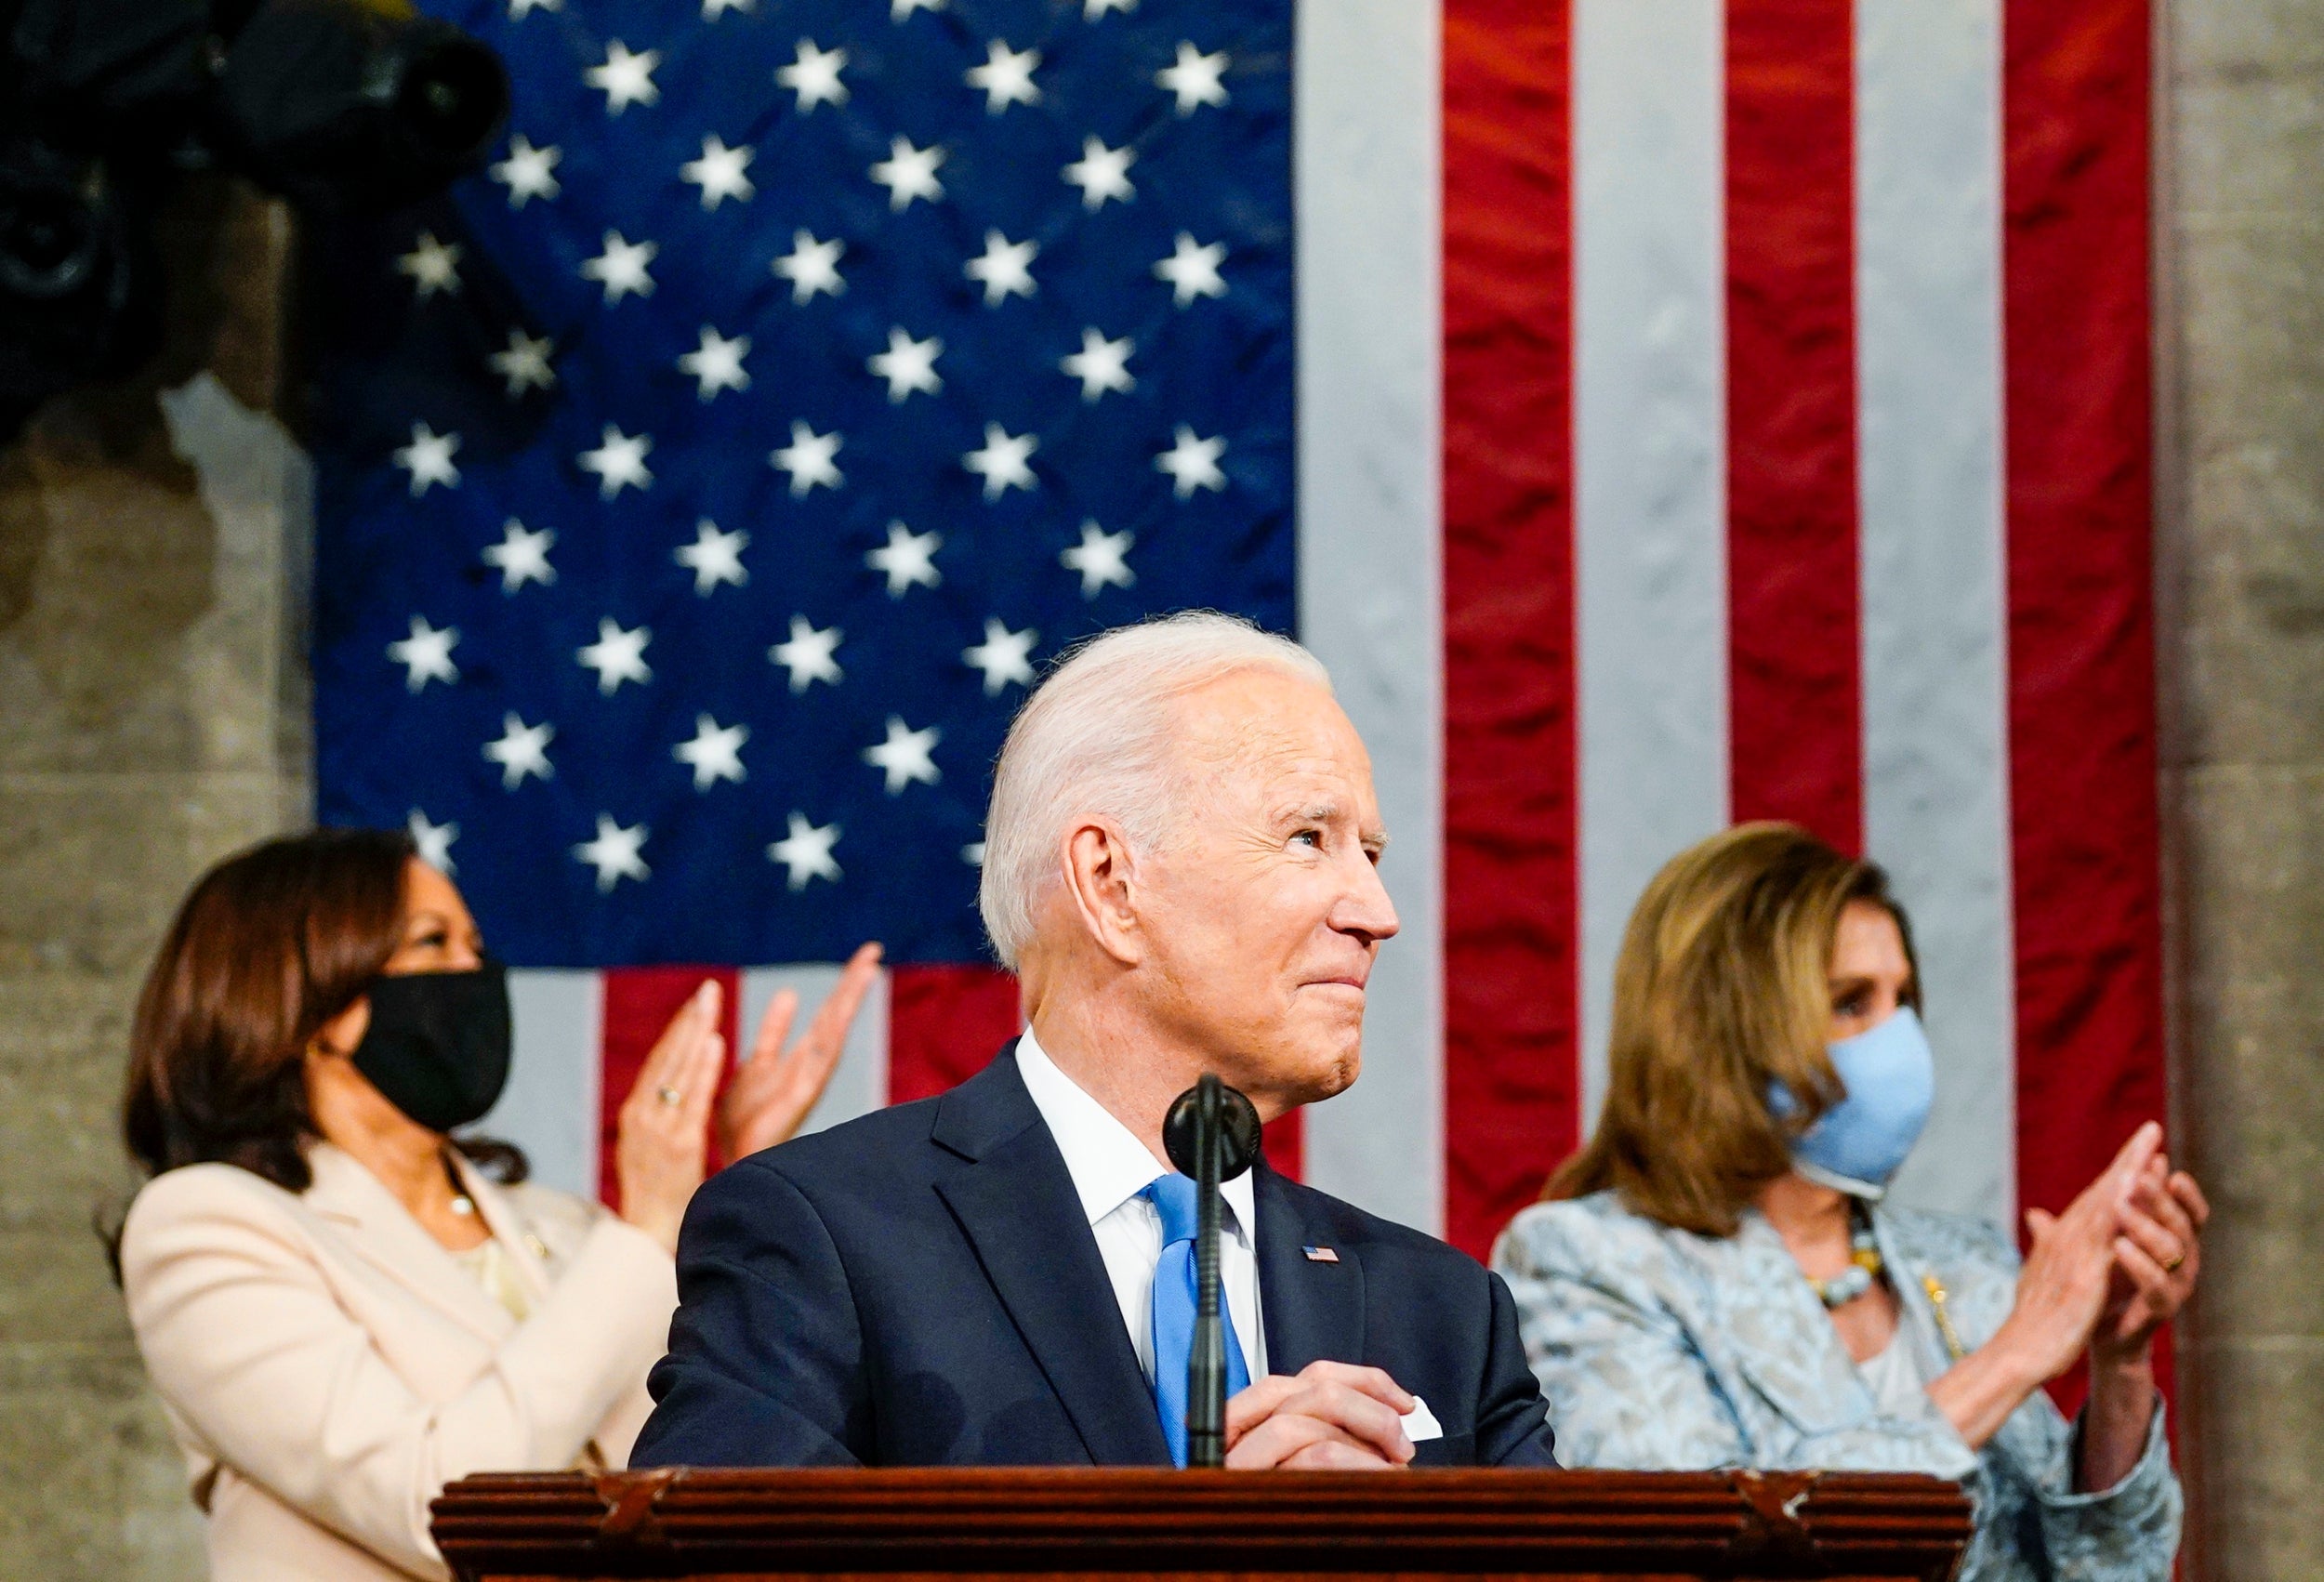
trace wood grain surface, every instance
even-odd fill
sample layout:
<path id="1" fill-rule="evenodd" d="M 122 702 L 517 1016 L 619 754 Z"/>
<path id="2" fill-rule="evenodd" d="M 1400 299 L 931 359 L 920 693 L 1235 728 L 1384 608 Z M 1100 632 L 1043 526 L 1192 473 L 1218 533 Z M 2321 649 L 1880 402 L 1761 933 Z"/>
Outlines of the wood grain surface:
<path id="1" fill-rule="evenodd" d="M 1956 1484 L 1922 1476 L 1830 1472 L 1640 1473 L 1433 1470 L 1400 1475 L 1199 1472 L 1140 1470 L 665 1470 L 615 1474 L 482 1474 L 451 1484 L 434 1504 L 434 1532 L 449 1563 L 469 1582 L 595 1577 L 1028 1578 L 1103 1573 L 1116 1576 L 1336 1578 L 1518 1575 L 1545 1578 L 1857 1578 L 1868 1582 L 1945 1582 L 1970 1531 L 1969 1506 Z"/>

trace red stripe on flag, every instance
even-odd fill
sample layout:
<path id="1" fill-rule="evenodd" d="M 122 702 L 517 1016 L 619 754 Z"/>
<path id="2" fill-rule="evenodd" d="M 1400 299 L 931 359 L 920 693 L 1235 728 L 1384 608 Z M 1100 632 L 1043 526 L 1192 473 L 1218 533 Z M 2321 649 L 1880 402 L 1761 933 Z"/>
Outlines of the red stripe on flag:
<path id="1" fill-rule="evenodd" d="M 717 981 L 722 988 L 722 1031 L 727 1041 L 729 1072 L 737 1044 L 739 974 L 730 967 L 658 966 L 605 969 L 602 976 L 599 1174 L 600 1197 L 609 1207 L 620 1208 L 616 1164 L 620 1113 L 652 1049 L 671 1019 L 706 978 Z M 713 1156 L 708 1165 L 714 1169 L 720 1162 Z"/>
<path id="2" fill-rule="evenodd" d="M 1263 1151 L 1270 1165 L 1278 1172 L 1294 1180 L 1301 1180 L 1303 1168 L 1303 1111 L 1295 1108 L 1265 1126 L 1262 1134 Z"/>
<path id="3" fill-rule="evenodd" d="M 1730 639 L 1731 794 L 1734 817 L 1794 819 L 1849 852 L 1861 850 L 1862 814 L 1853 270 L 1853 163 L 1852 8 L 1846 0 L 1732 0 L 1726 11 L 1726 261 Z"/>
<path id="4" fill-rule="evenodd" d="M 2151 565 L 2148 204 L 2149 15 L 2145 0 L 2061 0 L 2004 10 L 2004 266 L 2011 776 L 2017 1028 L 2016 1150 L 2019 1203 L 2059 1210 L 2105 1166 L 2137 1124 L 2165 1115 Z"/>
<path id="5" fill-rule="evenodd" d="M 906 1102 L 940 1094 L 979 1072 L 1022 1030 L 1017 982 L 1013 976 L 991 968 L 970 965 L 896 966 L 890 973 L 890 1102 Z"/>
<path id="6" fill-rule="evenodd" d="M 1446 1212 L 1447 1239 L 1478 1256 L 1578 1138 L 1571 389 L 1572 323 L 1569 19 L 1565 0 L 1447 0 L 1444 13 L 1444 395 Z"/>

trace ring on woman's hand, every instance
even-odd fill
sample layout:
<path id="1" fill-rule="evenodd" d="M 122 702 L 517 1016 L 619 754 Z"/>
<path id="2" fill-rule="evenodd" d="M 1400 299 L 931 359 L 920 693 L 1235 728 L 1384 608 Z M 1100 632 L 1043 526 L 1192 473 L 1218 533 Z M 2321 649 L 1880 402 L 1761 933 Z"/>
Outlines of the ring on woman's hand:
<path id="1" fill-rule="evenodd" d="M 657 1088 L 655 1096 L 664 1106 L 676 1107 L 682 1101 L 682 1093 L 676 1088 L 667 1086 Z"/>
<path id="2" fill-rule="evenodd" d="M 2174 1255 L 2161 1265 L 2164 1273 L 2173 1273 L 2183 1265 L 2185 1259 L 2185 1256 L 2183 1252 Z"/>

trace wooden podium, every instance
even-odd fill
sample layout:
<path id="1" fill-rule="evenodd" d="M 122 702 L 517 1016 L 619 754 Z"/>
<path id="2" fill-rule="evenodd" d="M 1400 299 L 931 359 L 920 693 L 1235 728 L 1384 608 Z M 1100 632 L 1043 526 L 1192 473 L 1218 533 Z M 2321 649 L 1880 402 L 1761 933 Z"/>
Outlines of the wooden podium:
<path id="1" fill-rule="evenodd" d="M 656 1471 L 617 1474 L 482 1474 L 451 1484 L 433 1506 L 433 1531 L 451 1567 L 469 1582 L 546 1582 L 549 1579 L 833 1577 L 923 1582 L 1079 1576 L 1423 1581 L 1433 1576 L 1557 1578 L 1850 1578 L 1861 1582 L 1946 1582 L 1970 1531 L 1969 1506 L 1956 1485 L 1925 1476 L 1851 1473 L 1656 1473 L 1428 1470 L 1392 1475 L 1087 1470 Z"/>

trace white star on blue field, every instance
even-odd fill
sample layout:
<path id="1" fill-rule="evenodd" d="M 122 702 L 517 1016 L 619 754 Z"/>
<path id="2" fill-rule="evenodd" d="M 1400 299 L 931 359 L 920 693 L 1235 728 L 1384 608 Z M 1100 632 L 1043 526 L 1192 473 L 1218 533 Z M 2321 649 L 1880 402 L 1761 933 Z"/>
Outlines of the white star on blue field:
<path id="1" fill-rule="evenodd" d="M 458 877 L 500 953 L 521 966 L 834 961 L 876 936 L 897 962 L 984 959 L 973 903 L 990 768 L 1010 717 L 1057 653 L 1094 631 L 1170 609 L 1221 608 L 1287 632 L 1295 615 L 1290 0 L 426 0 L 503 55 L 514 87 L 509 125 L 477 174 L 409 213 L 317 228 L 316 266 L 350 283 L 315 307 L 317 799 L 325 822 L 405 827 Z"/>

